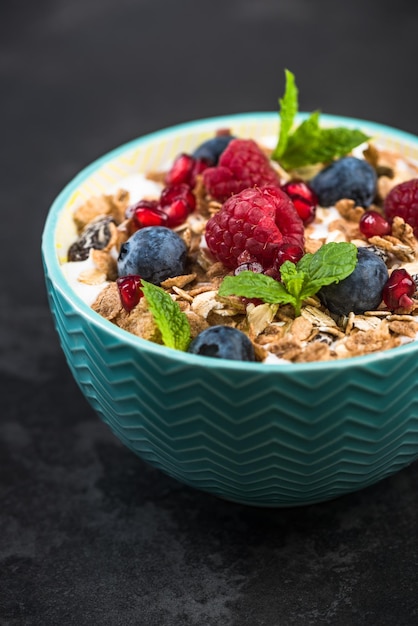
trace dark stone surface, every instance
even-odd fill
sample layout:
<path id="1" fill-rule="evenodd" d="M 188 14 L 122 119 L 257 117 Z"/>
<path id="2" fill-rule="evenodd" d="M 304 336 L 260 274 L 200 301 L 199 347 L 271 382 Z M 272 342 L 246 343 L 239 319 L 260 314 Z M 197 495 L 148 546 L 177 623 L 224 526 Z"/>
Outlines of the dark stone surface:
<path id="1" fill-rule="evenodd" d="M 416 63 L 418 48 L 418 4 L 406 0 L 390 1 L 274 0 L 177 0 L 2 0 L 0 7 L 0 133 L 2 222 L 1 235 L 2 265 L 0 371 L 1 411 L 0 434 L 0 621 L 1 625 L 202 626 L 412 625 L 418 623 L 417 463 L 367 490 L 324 504 L 297 509 L 260 510 L 234 505 L 186 488 L 142 462 L 119 444 L 86 403 L 72 379 L 61 352 L 47 306 L 39 252 L 42 227 L 51 201 L 65 183 L 83 166 L 106 151 L 138 135 L 185 120 L 226 113 L 274 109 L 283 88 L 283 67 L 294 70 L 300 89 L 301 108 L 370 119 L 418 133 Z"/>

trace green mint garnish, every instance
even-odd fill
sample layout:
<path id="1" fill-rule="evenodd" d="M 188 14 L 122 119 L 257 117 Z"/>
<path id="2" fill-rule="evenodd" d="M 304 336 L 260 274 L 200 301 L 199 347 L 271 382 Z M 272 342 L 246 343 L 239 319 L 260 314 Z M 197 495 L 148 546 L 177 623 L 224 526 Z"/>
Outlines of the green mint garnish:
<path id="1" fill-rule="evenodd" d="M 154 285 L 144 280 L 141 280 L 142 290 L 147 302 L 149 308 L 160 331 L 164 345 L 168 347 L 183 351 L 187 350 L 190 342 L 190 326 L 186 315 L 181 310 L 177 302 L 172 299 L 162 288 Z"/>
<path id="2" fill-rule="evenodd" d="M 357 249 L 354 244 L 343 242 L 337 243 L 331 242 L 323 245 L 315 254 L 306 253 L 297 264 L 287 261 L 280 267 L 281 282 L 263 274 L 259 274 L 249 271 L 244 271 L 237 275 L 225 277 L 219 288 L 219 295 L 224 297 L 234 295 L 249 298 L 256 298 L 271 304 L 290 304 L 294 307 L 296 316 L 300 316 L 302 301 L 316 293 L 324 286 L 341 281 L 352 273 L 357 263 Z"/>
<path id="3" fill-rule="evenodd" d="M 298 111 L 298 90 L 295 81 L 295 77 L 289 70 L 285 69 L 286 82 L 285 93 L 282 99 L 279 99 L 280 113 L 280 121 L 281 119 L 279 139 L 273 158 L 279 160 L 286 148 L 290 131 L 291 131 L 294 121 L 294 119 Z"/>
<path id="4" fill-rule="evenodd" d="M 298 110 L 298 90 L 295 83 L 295 77 L 290 71 L 285 70 L 286 81 L 284 97 L 279 100 L 280 110 L 280 131 L 277 145 L 272 155 L 272 159 L 280 163 L 283 168 L 289 170 L 319 163 L 326 163 L 335 158 L 341 157 L 347 154 L 355 147 L 368 140 L 368 136 L 358 129 L 351 129 L 343 127 L 321 128 L 319 123 L 320 111 L 315 111 L 291 133 L 291 129 Z"/>

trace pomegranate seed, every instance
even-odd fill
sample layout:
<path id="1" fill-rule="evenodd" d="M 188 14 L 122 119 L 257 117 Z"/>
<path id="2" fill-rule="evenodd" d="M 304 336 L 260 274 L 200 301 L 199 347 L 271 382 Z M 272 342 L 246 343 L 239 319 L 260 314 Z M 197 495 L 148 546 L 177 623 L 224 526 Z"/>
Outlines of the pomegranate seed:
<path id="1" fill-rule="evenodd" d="M 302 220 L 305 226 L 309 224 L 314 221 L 316 212 L 316 206 L 309 203 L 308 201 L 301 197 L 295 196 L 291 198 L 294 205 L 299 216 Z"/>
<path id="2" fill-rule="evenodd" d="M 196 199 L 194 195 L 191 191 L 188 185 L 184 184 L 174 185 L 165 187 L 162 192 L 160 198 L 160 205 L 162 210 L 167 216 L 167 226 L 173 228 L 181 224 L 186 220 L 188 215 L 196 209 Z"/>
<path id="3" fill-rule="evenodd" d="M 134 221 L 138 229 L 150 226 L 162 226 L 166 225 L 167 221 L 167 215 L 162 210 L 156 209 L 138 208 L 135 212 L 134 217 Z"/>
<path id="4" fill-rule="evenodd" d="M 193 167 L 190 179 L 190 185 L 193 189 L 196 183 L 196 177 L 199 175 L 203 173 L 203 171 L 207 169 L 210 165 L 208 162 L 203 159 L 196 159 L 195 162 L 194 167 Z"/>
<path id="5" fill-rule="evenodd" d="M 278 252 L 275 264 L 279 267 L 286 261 L 290 261 L 295 264 L 301 259 L 304 254 L 304 250 L 298 246 L 293 244 L 283 244 L 280 248 Z"/>
<path id="6" fill-rule="evenodd" d="M 130 312 L 139 302 L 143 295 L 141 287 L 141 277 L 137 275 L 126 275 L 128 276 L 119 277 L 116 281 L 120 296 L 121 302 L 126 311 Z"/>
<path id="7" fill-rule="evenodd" d="M 301 197 L 311 204 L 316 206 L 318 203 L 318 199 L 315 193 L 307 184 L 302 181 L 290 181 L 281 187 L 283 191 L 288 194 L 291 198 L 295 196 Z"/>
<path id="8" fill-rule="evenodd" d="M 183 153 L 175 158 L 170 170 L 169 171 L 166 176 L 166 183 L 169 185 L 176 185 L 185 183 L 190 185 L 196 161 L 191 155 Z"/>
<path id="9" fill-rule="evenodd" d="M 164 210 L 167 216 L 167 226 L 170 228 L 174 228 L 184 223 L 187 218 L 189 214 L 189 207 L 187 203 L 184 199 L 180 197 L 172 202 L 170 205 L 164 207 Z"/>
<path id="10" fill-rule="evenodd" d="M 196 207 L 196 199 L 194 195 L 191 191 L 189 186 L 185 184 L 181 184 L 179 185 L 174 185 L 166 186 L 163 190 L 160 197 L 160 204 L 163 208 L 171 204 L 175 200 L 179 198 L 183 198 L 187 203 L 189 207 L 189 212 L 192 212 Z"/>
<path id="11" fill-rule="evenodd" d="M 142 228 L 150 226 L 162 226 L 166 225 L 168 219 L 166 213 L 164 212 L 158 207 L 158 203 L 153 201 L 146 201 L 142 200 L 133 207 L 130 228 L 131 233 L 132 233 Z"/>
<path id="12" fill-rule="evenodd" d="M 359 228 L 361 232 L 366 238 L 370 238 L 374 236 L 383 236 L 391 234 L 391 226 L 389 222 L 378 212 L 373 210 L 369 210 L 364 213 L 360 219 Z"/>
<path id="13" fill-rule="evenodd" d="M 315 219 L 316 207 L 318 204 L 318 199 L 316 195 L 308 185 L 302 181 L 291 181 L 281 186 L 281 189 L 289 196 L 305 226 L 311 223 Z"/>
<path id="14" fill-rule="evenodd" d="M 416 283 L 408 272 L 404 269 L 394 269 L 383 290 L 383 299 L 387 307 L 392 310 L 400 308 L 406 309 L 410 309 L 413 304 L 412 297 L 416 290 Z"/>
<path id="15" fill-rule="evenodd" d="M 158 209 L 158 200 L 149 200 L 141 199 L 135 204 L 131 205 L 126 209 L 125 216 L 128 219 L 132 219 L 137 208 Z"/>

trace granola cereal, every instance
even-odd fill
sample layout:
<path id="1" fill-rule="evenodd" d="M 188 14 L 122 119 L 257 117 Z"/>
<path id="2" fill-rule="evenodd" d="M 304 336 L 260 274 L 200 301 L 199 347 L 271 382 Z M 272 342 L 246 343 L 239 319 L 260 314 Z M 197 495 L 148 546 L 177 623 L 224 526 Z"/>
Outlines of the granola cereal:
<path id="1" fill-rule="evenodd" d="M 203 176 L 198 174 L 194 185 L 195 207 L 182 222 L 173 227 L 187 247 L 187 273 L 162 280 L 160 287 L 177 303 L 188 319 L 192 339 L 212 325 L 228 325 L 245 332 L 253 342 L 256 358 L 260 362 L 273 363 L 326 361 L 363 355 L 393 348 L 418 338 L 418 299 L 414 293 L 407 307 L 390 310 L 383 301 L 376 309 L 357 314 L 337 315 L 329 311 L 315 295 L 305 299 L 298 316 L 291 305 L 253 301 L 237 296 L 220 296 L 218 290 L 225 276 L 233 275 L 234 271 L 212 255 L 206 244 L 205 230 L 208 220 L 222 210 L 223 202 L 212 196 L 205 187 Z M 118 277 L 117 260 L 122 245 L 132 234 L 132 201 L 130 190 L 121 189 L 114 194 L 106 194 L 90 198 L 75 210 L 73 218 L 79 235 L 96 220 L 109 217 L 108 240 L 99 248 L 91 248 L 83 261 L 65 263 L 68 278 L 93 289 L 86 299 L 96 312 L 120 327 L 147 340 L 162 343 L 161 333 L 143 297 L 130 312 L 122 306 L 116 281 Z M 360 228 L 361 219 L 367 210 L 349 198 L 342 198 L 332 207 L 317 206 L 315 219 L 305 225 L 304 252 L 313 254 L 328 242 L 352 242 L 358 247 L 372 248 L 386 263 L 389 273 L 404 268 L 412 276 L 418 276 L 418 243 L 411 226 L 400 217 L 395 217 L 390 234 L 365 237 Z M 377 179 L 375 200 L 369 209 L 382 213 L 382 204 L 386 195 L 399 181 L 418 176 L 418 166 L 370 142 L 363 149 L 362 157 L 375 168 Z M 149 180 L 163 187 L 166 179 L 166 171 L 148 173 Z M 275 170 L 281 185 L 290 180 L 291 174 L 276 164 Z M 271 155 L 271 150 L 262 145 L 263 154 Z M 147 195 L 147 201 L 155 201 Z"/>

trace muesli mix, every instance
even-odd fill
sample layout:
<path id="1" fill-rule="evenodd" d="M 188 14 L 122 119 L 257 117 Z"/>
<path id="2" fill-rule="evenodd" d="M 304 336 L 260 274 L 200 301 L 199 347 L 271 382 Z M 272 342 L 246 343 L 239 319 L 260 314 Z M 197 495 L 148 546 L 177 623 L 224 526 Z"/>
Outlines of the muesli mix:
<path id="1" fill-rule="evenodd" d="M 321 128 L 317 111 L 294 130 L 294 116 L 297 109 L 297 91 L 293 75 L 286 71 L 286 88 L 280 111 L 281 120 L 279 140 L 274 151 L 251 139 L 235 137 L 223 128 L 189 154 L 180 154 L 164 172 L 147 172 L 147 179 L 158 185 L 159 192 L 132 202 L 128 190 L 91 198 L 73 213 L 79 236 L 68 250 L 68 265 L 82 267 L 75 278 L 80 283 L 98 286 L 99 293 L 90 306 L 98 313 L 126 331 L 153 342 L 207 356 L 272 363 L 323 361 L 357 356 L 393 348 L 418 338 L 418 165 L 381 147 L 358 130 Z"/>

